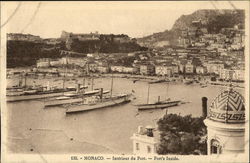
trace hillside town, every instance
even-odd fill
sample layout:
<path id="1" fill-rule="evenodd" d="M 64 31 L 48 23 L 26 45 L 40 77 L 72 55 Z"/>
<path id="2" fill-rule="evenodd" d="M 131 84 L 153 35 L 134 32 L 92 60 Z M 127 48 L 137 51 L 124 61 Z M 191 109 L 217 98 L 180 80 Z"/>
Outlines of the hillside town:
<path id="1" fill-rule="evenodd" d="M 107 40 L 111 39 L 120 42 L 135 42 L 137 39 L 132 39 L 125 35 L 101 35 L 97 32 L 88 34 L 74 34 L 63 31 L 60 39 L 42 39 L 38 36 L 19 34 L 8 34 L 8 40 L 18 40 L 36 42 L 45 42 L 48 44 L 57 44 L 64 40 L 67 49 L 59 51 L 62 57 L 58 58 L 42 58 L 37 60 L 36 66 L 27 73 L 32 74 L 37 73 L 41 76 L 45 75 L 52 76 L 58 76 L 63 75 L 65 65 L 72 68 L 68 72 L 68 76 L 83 76 L 90 73 L 119 73 L 139 75 L 150 76 L 175 77 L 184 76 L 201 76 L 211 77 L 215 80 L 227 81 L 230 79 L 234 81 L 244 81 L 244 69 L 245 65 L 244 58 L 244 42 L 245 34 L 244 30 L 239 29 L 240 24 L 233 27 L 235 28 L 222 28 L 219 34 L 212 34 L 207 32 L 202 20 L 192 22 L 193 28 L 183 29 L 179 38 L 177 47 L 166 47 L 164 50 L 155 48 L 144 51 L 139 51 L 127 53 L 101 53 L 97 52 L 91 53 L 82 53 L 71 51 L 71 47 L 70 47 L 72 39 L 87 40 L 94 40 L 103 39 Z M 10 71 L 9 75 L 14 72 Z"/>

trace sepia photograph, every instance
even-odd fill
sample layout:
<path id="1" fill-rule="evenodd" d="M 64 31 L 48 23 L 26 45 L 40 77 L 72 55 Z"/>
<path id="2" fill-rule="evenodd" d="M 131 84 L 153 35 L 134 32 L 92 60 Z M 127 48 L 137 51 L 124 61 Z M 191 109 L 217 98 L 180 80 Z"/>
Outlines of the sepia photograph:
<path id="1" fill-rule="evenodd" d="M 203 159 L 205 163 L 212 160 L 222 162 L 242 163 L 249 162 L 249 53 L 249 1 L 71 1 L 31 1 L 7 2 L 0 2 L 1 20 L 0 64 L 1 76 L 1 162 L 111 162 L 130 161 L 143 162 L 164 161 L 197 162 Z"/>

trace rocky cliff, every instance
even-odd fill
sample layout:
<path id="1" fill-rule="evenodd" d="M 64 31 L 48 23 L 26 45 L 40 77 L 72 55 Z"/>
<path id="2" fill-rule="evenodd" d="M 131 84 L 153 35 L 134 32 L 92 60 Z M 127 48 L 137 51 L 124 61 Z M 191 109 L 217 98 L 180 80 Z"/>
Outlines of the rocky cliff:
<path id="1" fill-rule="evenodd" d="M 221 29 L 222 28 L 233 28 L 235 24 L 240 26 L 240 28 L 244 28 L 244 22 L 245 18 L 244 14 L 244 10 L 199 10 L 189 15 L 183 15 L 178 19 L 177 19 L 172 28 L 172 30 L 183 29 L 189 28 L 193 26 L 193 22 L 196 21 L 201 21 L 202 26 L 206 28 L 207 28 L 209 33 L 218 33 Z"/>
<path id="2" fill-rule="evenodd" d="M 200 27 L 202 28 L 206 28 L 209 34 L 210 33 L 218 33 L 223 28 L 233 28 L 236 24 L 239 28 L 240 29 L 244 29 L 245 19 L 245 14 L 244 10 L 199 10 L 189 15 L 183 15 L 179 18 L 176 21 L 173 26 L 171 30 L 168 30 L 150 35 L 142 38 L 137 39 L 139 44 L 142 45 L 150 47 L 156 47 L 160 43 L 164 41 L 168 43 L 169 44 L 165 44 L 165 46 L 170 45 L 175 45 L 179 36 L 180 36 L 182 30 L 188 29 L 193 27 L 195 23 L 200 23 Z M 163 46 L 163 43 L 159 45 Z"/>

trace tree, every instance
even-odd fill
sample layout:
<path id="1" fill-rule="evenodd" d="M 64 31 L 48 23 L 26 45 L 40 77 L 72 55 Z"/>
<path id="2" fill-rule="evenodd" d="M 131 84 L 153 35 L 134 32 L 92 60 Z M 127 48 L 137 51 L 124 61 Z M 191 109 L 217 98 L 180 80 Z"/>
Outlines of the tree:
<path id="1" fill-rule="evenodd" d="M 157 150 L 158 155 L 159 154 L 193 154 L 197 153 L 198 150 L 200 152 L 198 153 L 206 154 L 206 141 L 201 141 L 201 137 L 205 135 L 206 135 L 206 128 L 203 122 L 203 118 L 202 117 L 194 118 L 189 115 L 183 117 L 179 115 L 173 114 L 170 114 L 166 115 L 158 121 L 158 128 L 161 133 L 160 135 L 161 137 L 159 146 Z"/>
<path id="2" fill-rule="evenodd" d="M 176 153 L 181 150 L 180 142 L 179 137 L 175 134 L 171 132 L 165 132 L 167 133 L 162 133 L 161 136 L 161 142 L 158 148 L 157 149 L 157 153 L 160 154 L 172 154 Z"/>

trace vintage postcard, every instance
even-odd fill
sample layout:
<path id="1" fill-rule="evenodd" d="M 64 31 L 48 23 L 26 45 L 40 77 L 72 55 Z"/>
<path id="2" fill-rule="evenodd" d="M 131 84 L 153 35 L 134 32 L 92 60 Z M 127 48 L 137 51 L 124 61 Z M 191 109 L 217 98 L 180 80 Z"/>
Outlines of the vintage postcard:
<path id="1" fill-rule="evenodd" d="M 1 2 L 1 55 L 1 83 L 1 161 L 5 163 L 14 162 L 156 162 L 172 161 L 177 162 L 213 162 L 242 163 L 249 162 L 249 42 L 249 1 L 79 1 L 49 2 L 41 1 L 21 2 Z"/>

